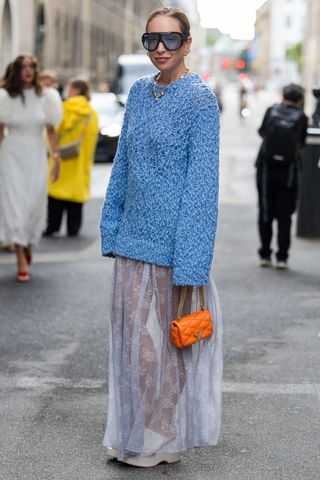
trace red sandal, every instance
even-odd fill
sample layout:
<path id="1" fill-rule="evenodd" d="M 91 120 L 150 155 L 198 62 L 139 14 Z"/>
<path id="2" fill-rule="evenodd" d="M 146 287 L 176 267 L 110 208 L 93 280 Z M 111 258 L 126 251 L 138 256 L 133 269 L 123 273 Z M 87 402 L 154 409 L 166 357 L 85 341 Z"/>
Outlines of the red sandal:
<path id="1" fill-rule="evenodd" d="M 21 271 L 19 272 L 17 272 L 17 274 L 16 278 L 18 282 L 24 283 L 29 281 L 30 279 L 30 277 L 29 272 Z"/>

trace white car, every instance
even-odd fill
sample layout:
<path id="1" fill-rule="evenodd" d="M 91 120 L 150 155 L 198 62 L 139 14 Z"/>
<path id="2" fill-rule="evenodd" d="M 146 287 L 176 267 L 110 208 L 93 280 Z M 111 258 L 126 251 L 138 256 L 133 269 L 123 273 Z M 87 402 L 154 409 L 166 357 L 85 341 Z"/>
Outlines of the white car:
<path id="1" fill-rule="evenodd" d="M 98 114 L 99 126 L 99 131 L 100 129 L 95 156 L 95 162 L 112 162 L 116 152 L 123 121 L 124 109 L 119 103 L 115 94 L 111 93 L 99 93 L 97 92 L 92 94 L 90 103 L 92 107 Z"/>

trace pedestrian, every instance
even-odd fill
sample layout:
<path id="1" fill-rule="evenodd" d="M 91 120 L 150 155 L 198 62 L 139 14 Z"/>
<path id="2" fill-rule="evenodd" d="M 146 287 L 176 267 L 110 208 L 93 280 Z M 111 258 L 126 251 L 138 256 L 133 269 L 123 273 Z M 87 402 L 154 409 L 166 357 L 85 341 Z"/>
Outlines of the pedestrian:
<path id="1" fill-rule="evenodd" d="M 56 72 L 53 70 L 45 69 L 47 70 L 41 70 L 39 75 L 40 83 L 44 91 L 45 90 L 50 88 L 52 92 L 51 95 L 56 95 L 58 99 L 59 99 L 63 100 L 63 96 L 61 95 L 61 91 L 59 86 Z"/>
<path id="2" fill-rule="evenodd" d="M 5 84 L 5 83 L 11 74 L 12 67 L 12 63 L 9 63 L 6 68 L 5 72 L 0 82 L 0 88 L 2 88 Z M 0 242 L 0 245 L 1 249 L 2 249 L 9 252 L 15 252 L 15 249 L 14 244 L 13 244 L 9 242 Z"/>
<path id="3" fill-rule="evenodd" d="M 216 83 L 213 89 L 213 90 L 216 96 L 220 113 L 220 115 L 223 111 L 223 102 L 222 87 L 221 83 L 217 82 Z"/>
<path id="4" fill-rule="evenodd" d="M 290 84 L 284 87 L 282 102 L 267 109 L 261 126 L 258 131 L 263 140 L 256 163 L 257 171 L 257 183 L 259 202 L 259 213 L 258 222 L 261 245 L 258 251 L 260 258 L 260 267 L 272 267 L 272 250 L 271 246 L 273 231 L 273 221 L 277 220 L 277 240 L 276 267 L 283 270 L 288 268 L 288 255 L 290 244 L 290 236 L 292 217 L 296 207 L 298 184 L 298 166 L 300 157 L 299 149 L 304 145 L 307 133 L 308 119 L 303 110 L 304 90 L 300 85 Z"/>
<path id="5" fill-rule="evenodd" d="M 62 159 L 60 169 L 60 175 L 58 181 L 52 182 L 49 178 L 48 221 L 45 235 L 50 236 L 60 231 L 63 213 L 67 213 L 67 232 L 69 236 L 77 236 L 82 225 L 83 205 L 89 198 L 91 171 L 93 163 L 96 144 L 99 131 L 97 114 L 90 105 L 90 84 L 84 79 L 75 79 L 70 82 L 67 99 L 63 104 L 63 119 L 57 130 L 59 141 L 62 146 L 75 142 L 79 142 L 79 148 L 68 158 L 64 158 L 63 152 L 61 152 Z"/>
<path id="6" fill-rule="evenodd" d="M 44 92 L 39 82 L 37 63 L 34 57 L 27 55 L 19 55 L 13 62 L 0 90 L 0 240 L 15 244 L 15 251 L 17 259 L 17 281 L 26 282 L 30 279 L 29 268 L 31 261 L 31 247 L 38 243 L 45 224 L 46 214 L 47 183 L 48 169 L 44 129 L 46 130 L 48 141 L 54 160 L 50 173 L 52 181 L 56 181 L 59 174 L 60 159 L 58 149 L 58 145 L 54 127 L 60 120 L 62 109 L 60 100 L 51 95 L 50 90 Z"/>
<path id="7" fill-rule="evenodd" d="M 248 108 L 247 97 L 248 91 L 244 83 L 242 82 L 241 81 L 239 92 L 239 110 L 240 118 L 244 118 L 244 117 L 248 116 Z"/>
<path id="8" fill-rule="evenodd" d="M 181 460 L 182 453 L 191 448 L 216 444 L 219 438 L 222 365 L 220 308 L 211 270 L 217 219 L 219 132 L 219 112 L 215 96 L 198 74 L 189 72 L 184 61 L 191 47 L 190 25 L 187 16 L 178 9 L 163 7 L 150 14 L 142 40 L 152 63 L 160 71 L 155 75 L 144 77 L 135 82 L 129 93 L 123 127 L 101 216 L 102 255 L 115 258 L 114 267 L 111 324 L 111 344 L 109 368 L 109 392 L 107 425 L 104 441 L 108 454 L 127 464 L 143 467 L 151 467 L 163 462 L 173 463 Z M 170 323 L 176 317 L 182 286 L 188 286 L 185 314 L 198 309 L 198 286 L 204 286 L 207 307 L 214 318 L 215 332 L 213 336 L 185 349 L 179 349 L 170 341 Z"/>
<path id="9" fill-rule="evenodd" d="M 41 85 L 44 89 L 47 88 L 54 88 L 56 89 L 58 87 L 57 76 L 55 71 L 47 69 L 40 71 L 39 77 Z"/>

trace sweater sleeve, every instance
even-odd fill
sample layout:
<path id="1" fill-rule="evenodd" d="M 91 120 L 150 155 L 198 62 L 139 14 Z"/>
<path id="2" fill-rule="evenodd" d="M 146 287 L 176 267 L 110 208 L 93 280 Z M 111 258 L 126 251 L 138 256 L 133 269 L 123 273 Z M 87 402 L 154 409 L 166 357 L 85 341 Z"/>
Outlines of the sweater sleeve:
<path id="1" fill-rule="evenodd" d="M 178 285 L 192 285 L 196 286 L 207 285 L 212 261 L 218 211 L 219 156 L 219 112 L 216 99 L 210 92 L 210 96 L 204 107 L 200 108 L 191 129 L 190 137 L 188 169 L 185 186 L 182 198 L 176 234 L 173 264 L 173 284 Z"/>
<path id="2" fill-rule="evenodd" d="M 113 252 L 122 215 L 127 185 L 127 161 L 126 140 L 128 124 L 129 108 L 130 96 L 127 101 L 127 105 L 117 151 L 114 161 L 113 167 L 102 210 L 100 223 L 101 241 L 101 248 L 103 256 L 113 257 Z"/>

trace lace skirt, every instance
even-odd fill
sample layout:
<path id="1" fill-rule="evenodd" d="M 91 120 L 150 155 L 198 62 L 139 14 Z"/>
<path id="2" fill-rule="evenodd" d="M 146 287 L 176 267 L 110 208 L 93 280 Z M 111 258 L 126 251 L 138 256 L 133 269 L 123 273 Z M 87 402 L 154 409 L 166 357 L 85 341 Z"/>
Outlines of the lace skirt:
<path id="1" fill-rule="evenodd" d="M 216 332 L 212 337 L 183 350 L 178 349 L 170 342 L 170 323 L 176 316 L 181 288 L 172 285 L 172 269 L 123 258 L 117 257 L 114 265 L 110 341 L 109 376 L 109 395 L 107 425 L 103 443 L 106 447 L 116 449 L 120 460 L 127 456 L 139 454 L 170 453 L 182 452 L 190 448 L 217 444 L 219 435 L 221 418 L 222 363 L 222 335 L 221 312 L 216 288 L 212 276 L 206 289 L 206 306 L 211 312 Z M 198 289 L 190 287 L 185 304 L 185 314 L 199 309 L 199 300 Z"/>

